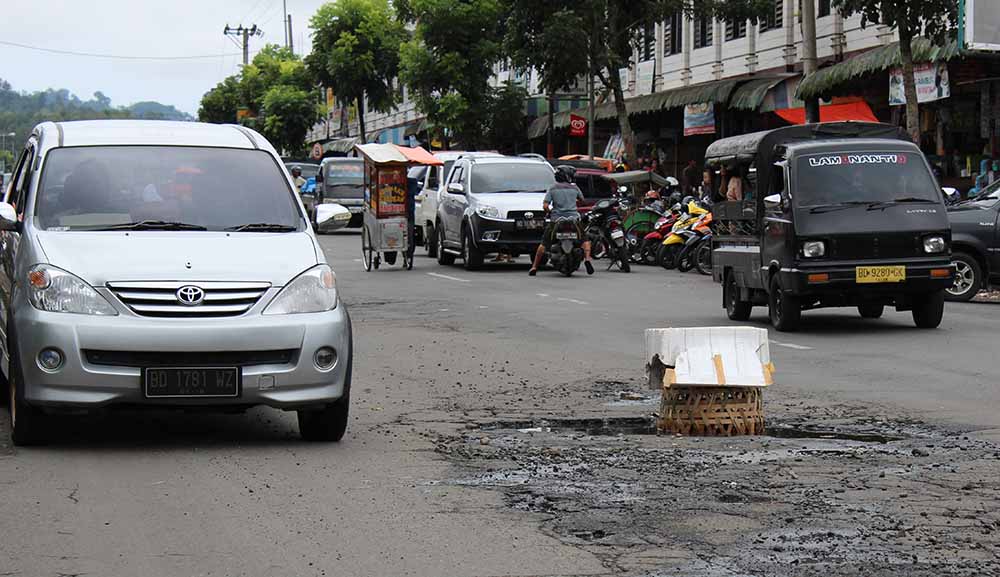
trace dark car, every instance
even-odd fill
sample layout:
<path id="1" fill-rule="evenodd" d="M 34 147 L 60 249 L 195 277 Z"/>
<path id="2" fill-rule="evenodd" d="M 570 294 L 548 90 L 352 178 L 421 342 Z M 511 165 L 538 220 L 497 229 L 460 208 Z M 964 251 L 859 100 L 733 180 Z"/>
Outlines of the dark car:
<path id="1" fill-rule="evenodd" d="M 734 176 L 757 174 L 742 185 L 744 200 L 717 203 L 713 208 L 719 232 L 713 253 L 713 275 L 723 286 L 723 302 L 731 320 L 747 320 L 754 305 L 768 305 L 772 325 L 779 331 L 796 330 L 802 310 L 826 307 L 856 307 L 863 318 L 880 318 L 886 305 L 910 312 L 918 328 L 936 328 L 942 319 L 945 290 L 953 285 L 954 268 L 950 257 L 951 231 L 942 193 L 922 152 L 901 129 L 889 125 L 849 122 L 795 126 L 715 141 L 705 153 L 708 167 L 727 167 Z"/>
<path id="2" fill-rule="evenodd" d="M 354 228 L 361 227 L 363 218 L 362 214 L 364 201 L 364 161 L 359 158 L 340 157 L 324 159 L 317 177 L 317 204 L 330 203 L 337 203 L 349 209 L 351 213 L 351 219 L 348 226 Z"/>
<path id="3" fill-rule="evenodd" d="M 998 232 L 998 212 L 1000 212 L 1000 180 L 985 188 L 978 196 L 949 207 L 948 213 L 952 229 L 952 261 L 957 269 L 954 285 L 946 291 L 946 299 L 954 301 L 969 301 L 981 290 L 995 284 L 1000 284 L 1000 232 Z"/>

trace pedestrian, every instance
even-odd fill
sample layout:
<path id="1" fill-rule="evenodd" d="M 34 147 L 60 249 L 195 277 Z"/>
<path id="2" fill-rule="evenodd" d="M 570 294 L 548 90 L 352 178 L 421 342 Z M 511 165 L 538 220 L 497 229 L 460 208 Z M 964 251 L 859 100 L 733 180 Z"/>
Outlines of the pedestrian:
<path id="1" fill-rule="evenodd" d="M 718 195 L 720 199 L 725 200 L 727 197 L 729 181 L 729 170 L 725 165 L 720 168 L 720 176 L 719 181 Z"/>
<path id="2" fill-rule="evenodd" d="M 716 191 L 713 185 L 713 174 L 711 169 L 705 168 L 702 172 L 702 180 L 700 185 L 698 188 L 698 196 L 703 199 L 707 198 L 713 202 L 725 199 L 716 195 Z"/>
<path id="3" fill-rule="evenodd" d="M 696 186 L 697 178 L 697 164 L 694 159 L 690 159 L 682 172 L 682 190 L 684 195 L 691 195 Z"/>
<path id="4" fill-rule="evenodd" d="M 649 171 L 658 175 L 662 176 L 658 160 L 656 158 L 652 158 L 649 167 Z"/>

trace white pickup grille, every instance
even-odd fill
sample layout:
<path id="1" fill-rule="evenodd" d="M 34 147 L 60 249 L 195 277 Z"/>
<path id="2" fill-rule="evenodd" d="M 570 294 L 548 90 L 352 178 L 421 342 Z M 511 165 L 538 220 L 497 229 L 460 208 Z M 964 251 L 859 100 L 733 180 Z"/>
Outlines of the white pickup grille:
<path id="1" fill-rule="evenodd" d="M 156 282 L 128 281 L 107 283 L 108 288 L 128 307 L 138 315 L 154 317 L 210 317 L 235 316 L 243 314 L 252 308 L 270 287 L 270 283 L 238 282 Z M 196 287 L 203 292 L 203 298 L 196 304 L 185 303 L 177 294 L 184 287 Z"/>

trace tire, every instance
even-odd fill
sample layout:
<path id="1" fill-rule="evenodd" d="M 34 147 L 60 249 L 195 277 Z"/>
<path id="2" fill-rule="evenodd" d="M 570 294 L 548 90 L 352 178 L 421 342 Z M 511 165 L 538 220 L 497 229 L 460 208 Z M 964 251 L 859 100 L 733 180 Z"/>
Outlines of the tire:
<path id="1" fill-rule="evenodd" d="M 629 257 L 627 245 L 623 245 L 619 250 L 619 266 L 621 271 L 627 273 L 631 272 L 631 267 L 629 261 Z"/>
<path id="2" fill-rule="evenodd" d="M 425 230 L 424 239 L 424 245 L 428 258 L 436 258 L 438 255 L 438 242 L 437 231 L 433 225 L 427 224 L 424 229 Z"/>
<path id="3" fill-rule="evenodd" d="M 454 254 L 444 250 L 444 231 L 439 222 L 435 228 L 437 233 L 438 242 L 437 243 L 438 248 L 437 261 L 439 265 L 446 266 L 450 266 L 454 264 L 456 258 Z"/>
<path id="4" fill-rule="evenodd" d="M 735 280 L 735 276 L 731 273 L 726 275 L 726 277 L 723 287 L 723 295 L 727 316 L 730 320 L 737 321 L 747 321 L 750 317 L 752 310 L 752 303 L 748 301 L 739 300 L 739 290 Z"/>
<path id="5" fill-rule="evenodd" d="M 639 263 L 652 266 L 657 264 L 657 257 L 658 247 L 662 244 L 662 240 L 648 239 L 644 239 L 639 252 Z"/>
<path id="6" fill-rule="evenodd" d="M 465 269 L 471 271 L 479 270 L 482 266 L 484 261 L 484 255 L 474 244 L 471 236 L 468 232 L 468 227 L 463 231 L 462 238 L 462 247 L 463 245 L 462 255 Z"/>
<path id="7" fill-rule="evenodd" d="M 693 251 L 689 251 L 681 256 L 679 256 L 677 262 L 677 270 L 680 272 L 685 273 L 693 269 L 695 265 L 693 261 Z"/>
<path id="8" fill-rule="evenodd" d="M 361 232 L 362 238 L 362 243 L 363 263 L 365 271 L 371 271 L 373 267 L 373 261 L 374 259 L 372 245 L 370 235 L 367 227 L 363 227 Z"/>
<path id="9" fill-rule="evenodd" d="M 884 312 L 884 305 L 880 304 L 873 304 L 870 303 L 866 304 L 858 305 L 858 310 L 861 317 L 865 319 L 878 319 L 882 317 Z"/>
<path id="10" fill-rule="evenodd" d="M 591 248 L 591 257 L 595 260 L 599 260 L 609 256 L 609 245 L 602 236 L 591 240 L 592 247 Z"/>
<path id="11" fill-rule="evenodd" d="M 694 258 L 698 272 L 703 275 L 708 276 L 712 276 L 712 247 L 711 240 L 707 242 L 704 242 L 696 249 Z"/>
<path id="12" fill-rule="evenodd" d="M 339 442 L 345 434 L 349 418 L 349 393 L 337 401 L 327 405 L 323 408 L 318 410 L 301 410 L 297 411 L 300 435 L 303 440 L 311 442 Z"/>
<path id="13" fill-rule="evenodd" d="M 780 332 L 793 332 L 799 329 L 801 317 L 801 305 L 799 299 L 795 296 L 782 293 L 777 276 L 771 278 L 769 296 L 769 315 L 773 327 Z"/>
<path id="14" fill-rule="evenodd" d="M 912 316 L 915 324 L 918 328 L 927 329 L 937 328 L 940 324 L 943 317 L 945 296 L 945 291 L 938 291 L 924 296 L 919 302 L 914 303 L 914 307 L 912 311 Z"/>
<path id="15" fill-rule="evenodd" d="M 680 245 L 676 244 L 668 245 L 661 245 L 658 250 L 657 257 L 657 261 L 665 270 L 674 270 L 677 266 L 677 257 L 680 252 Z"/>
<path id="16" fill-rule="evenodd" d="M 977 260 L 967 253 L 957 252 L 952 255 L 952 262 L 956 269 L 955 285 L 945 290 L 945 299 L 954 302 L 967 302 L 976 296 L 980 289 L 984 286 L 982 268 Z"/>
<path id="17" fill-rule="evenodd" d="M 46 430 L 45 415 L 25 402 L 24 383 L 17 349 L 15 344 L 11 349 L 10 369 L 9 367 L 10 377 L 8 385 L 8 399 L 10 414 L 11 440 L 15 446 L 28 446 L 40 444 L 45 441 L 44 432 Z M 13 333 L 8 332 L 8 337 Z"/>

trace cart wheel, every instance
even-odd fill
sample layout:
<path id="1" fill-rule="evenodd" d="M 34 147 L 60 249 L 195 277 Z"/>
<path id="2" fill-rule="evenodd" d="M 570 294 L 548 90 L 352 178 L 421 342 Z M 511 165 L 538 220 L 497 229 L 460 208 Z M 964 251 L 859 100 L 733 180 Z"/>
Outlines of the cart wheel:
<path id="1" fill-rule="evenodd" d="M 371 239 L 367 226 L 364 226 L 362 232 L 362 241 L 363 263 L 365 271 L 371 271 L 373 264 L 373 257 L 377 259 L 373 254 Z M 379 267 L 376 260 L 375 268 Z"/>
<path id="2" fill-rule="evenodd" d="M 374 254 L 373 261 L 373 266 L 375 270 L 378 270 L 380 266 L 381 262 L 381 257 L 379 253 L 375 252 Z"/>

